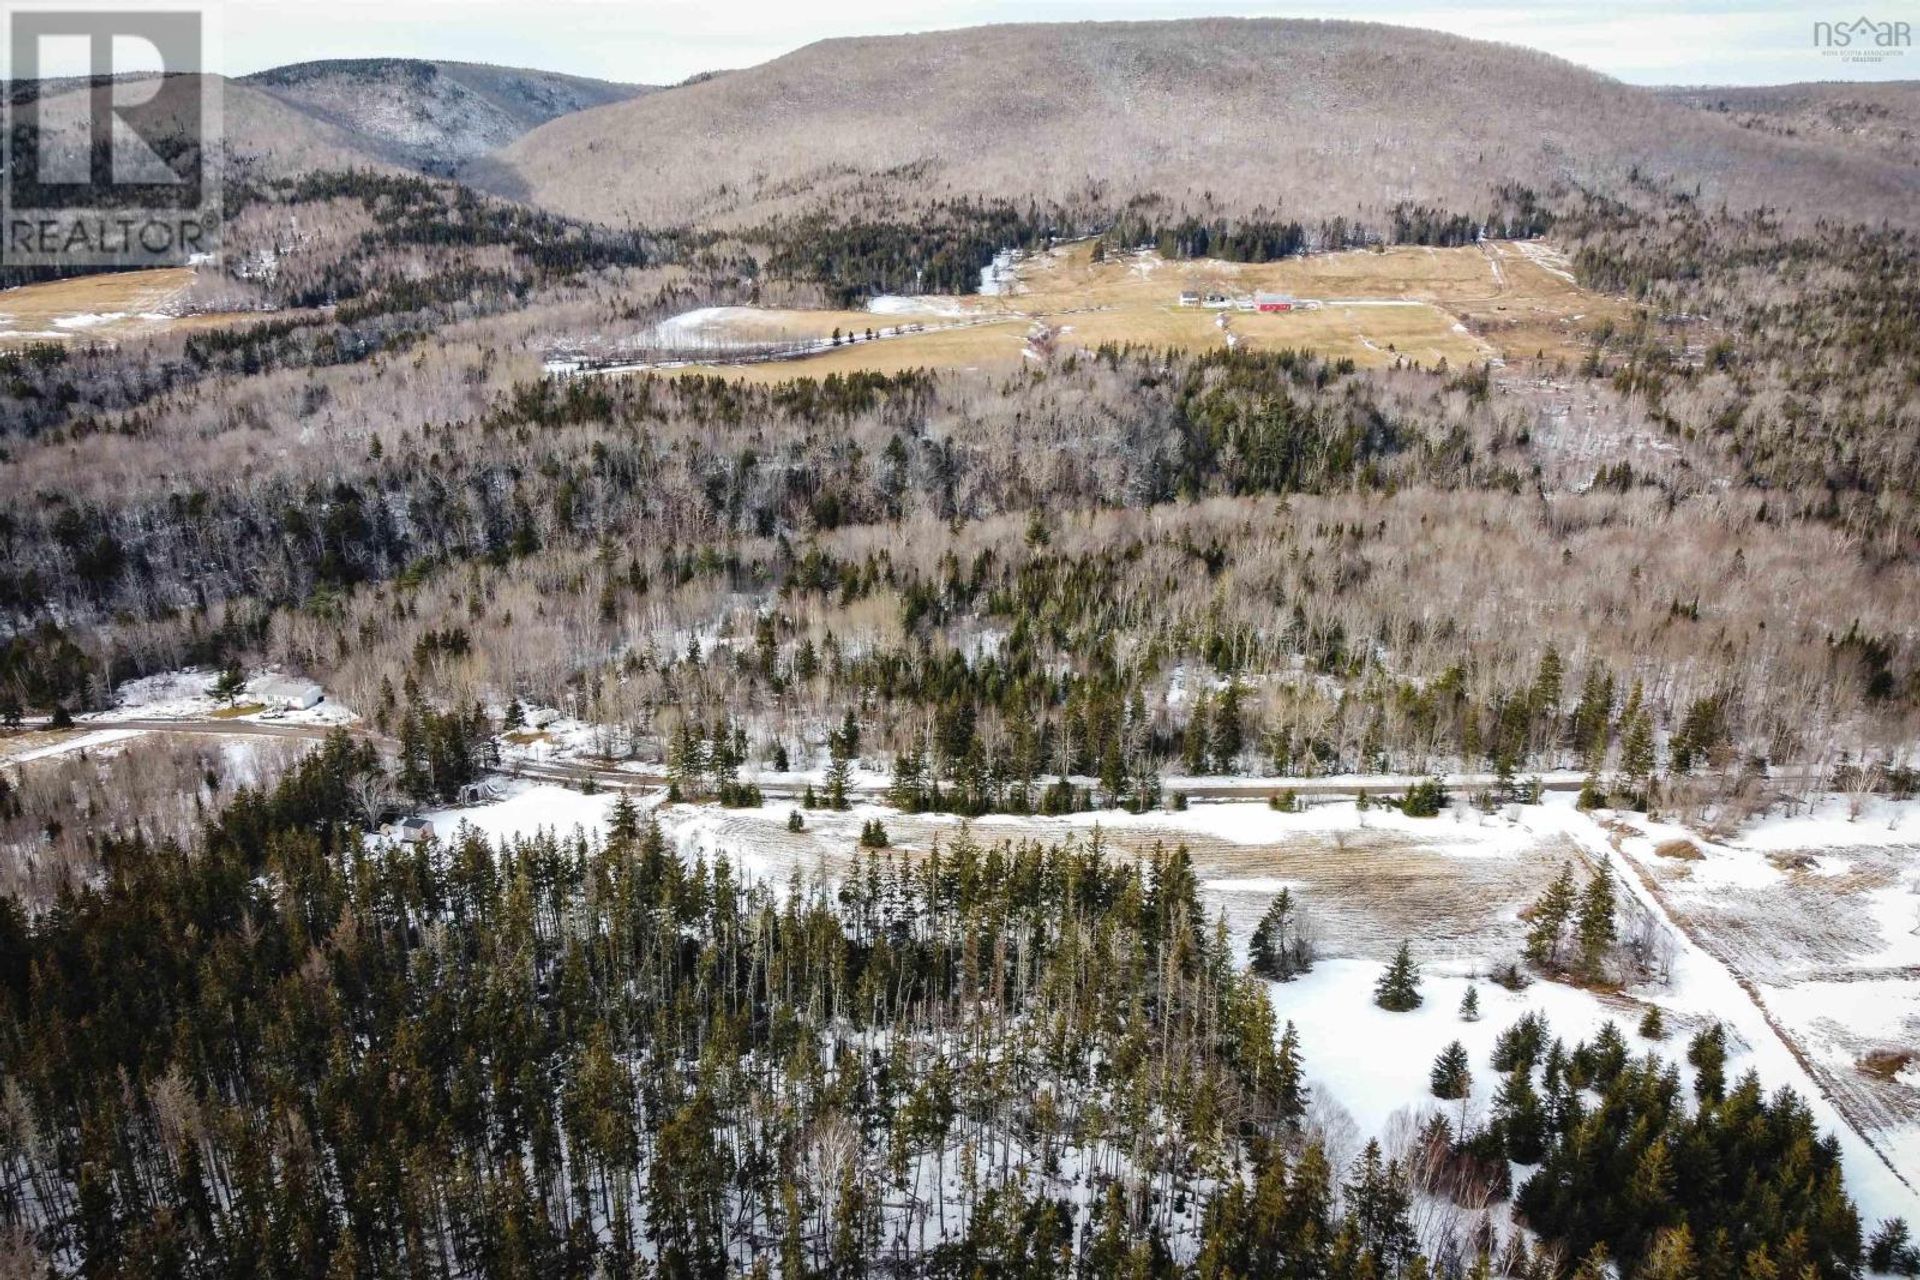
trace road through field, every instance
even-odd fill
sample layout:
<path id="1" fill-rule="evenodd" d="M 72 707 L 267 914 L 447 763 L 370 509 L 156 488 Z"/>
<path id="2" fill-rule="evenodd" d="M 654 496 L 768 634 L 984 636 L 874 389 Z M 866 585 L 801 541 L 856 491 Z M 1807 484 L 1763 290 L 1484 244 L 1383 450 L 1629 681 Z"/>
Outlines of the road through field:
<path id="1" fill-rule="evenodd" d="M 1624 846 L 1632 839 L 1650 845 L 1639 833 L 1609 832 L 1596 825 L 1587 833 L 1577 833 L 1592 855 L 1612 867 L 1614 878 L 1662 923 L 1683 949 L 1675 967 L 1676 982 L 1685 984 L 1693 1003 L 1711 1009 L 1751 1049 L 1770 1081 L 1787 1081 L 1809 1102 L 1821 1127 L 1835 1133 L 1845 1151 L 1848 1179 L 1867 1184 L 1871 1203 L 1881 1206 L 1902 1205 L 1909 1221 L 1920 1215 L 1920 1196 L 1910 1172 L 1899 1169 L 1889 1155 L 1821 1085 L 1802 1048 L 1767 1007 L 1756 985 L 1706 944 L 1683 916 L 1672 909 L 1656 881 Z"/>

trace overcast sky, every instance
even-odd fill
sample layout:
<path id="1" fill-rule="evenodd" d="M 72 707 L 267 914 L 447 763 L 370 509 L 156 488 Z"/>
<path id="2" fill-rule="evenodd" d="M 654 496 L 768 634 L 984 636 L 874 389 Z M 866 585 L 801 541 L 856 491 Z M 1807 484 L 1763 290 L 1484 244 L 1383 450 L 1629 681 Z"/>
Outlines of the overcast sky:
<path id="1" fill-rule="evenodd" d="M 1832 0 L 1828 3 L 1704 0 L 1545 0 L 1535 3 L 1449 5 L 1427 0 L 1390 0 L 1375 4 L 1251 4 L 1225 0 L 1042 0 L 1016 5 L 965 0 L 444 0 L 224 0 L 224 68 L 233 75 L 314 58 L 395 55 L 479 61 L 563 71 L 635 83 L 672 83 L 703 70 L 751 66 L 823 37 L 923 31 L 993 22 L 1163 18 L 1209 14 L 1362 18 L 1532 46 L 1631 82 L 1705 84 L 1773 83 L 1815 79 L 1920 79 L 1920 48 L 1869 66 L 1846 62 L 1814 48 L 1814 22 L 1859 17 L 1910 21 L 1920 31 L 1920 0 Z"/>

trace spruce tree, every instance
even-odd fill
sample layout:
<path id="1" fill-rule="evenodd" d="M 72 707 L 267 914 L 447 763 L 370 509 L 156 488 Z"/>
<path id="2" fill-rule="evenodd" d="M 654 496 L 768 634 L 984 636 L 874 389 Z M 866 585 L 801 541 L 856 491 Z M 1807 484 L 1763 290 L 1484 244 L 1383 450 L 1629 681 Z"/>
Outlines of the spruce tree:
<path id="1" fill-rule="evenodd" d="M 1716 1022 L 1713 1026 L 1697 1034 L 1690 1043 L 1686 1061 L 1696 1069 L 1694 1092 L 1702 1102 L 1719 1102 L 1725 1095 L 1725 1064 L 1727 1056 L 1725 1030 L 1722 1024 Z"/>
<path id="2" fill-rule="evenodd" d="M 1311 947 L 1300 929 L 1297 909 L 1289 889 L 1282 888 L 1256 927 L 1250 942 L 1250 964 L 1254 972 L 1271 980 L 1285 982 L 1312 969 Z"/>
<path id="3" fill-rule="evenodd" d="M 1463 1043 L 1457 1040 L 1446 1047 L 1436 1060 L 1430 1074 L 1430 1088 L 1434 1096 L 1443 1100 L 1453 1101 L 1466 1098 L 1471 1086 L 1471 1078 L 1469 1058 Z"/>
<path id="4" fill-rule="evenodd" d="M 214 699 L 224 705 L 231 705 L 245 688 L 246 678 L 237 661 L 230 660 L 224 668 L 212 687 L 211 694 Z"/>
<path id="5" fill-rule="evenodd" d="M 1581 974 L 1589 981 L 1603 978 L 1606 959 L 1617 937 L 1615 918 L 1615 894 L 1609 872 L 1603 868 L 1591 879 L 1581 900 L 1575 932 L 1579 948 Z"/>
<path id="6" fill-rule="evenodd" d="M 1459 1008 L 1459 1016 L 1463 1022 L 1477 1022 L 1480 1017 L 1479 999 L 1476 986 L 1470 984 L 1466 990 Z"/>
<path id="7" fill-rule="evenodd" d="M 1546 1114 L 1527 1070 L 1523 1067 L 1512 1071 L 1494 1098 L 1493 1114 L 1495 1130 L 1501 1137 L 1507 1158 L 1518 1164 L 1537 1164 L 1546 1153 Z"/>
<path id="8" fill-rule="evenodd" d="M 1411 1198 L 1404 1173 L 1396 1161 L 1383 1162 L 1377 1139 L 1369 1141 L 1356 1167 L 1353 1179 L 1344 1186 L 1346 1208 L 1364 1257 L 1371 1264 L 1374 1274 L 1397 1275 L 1417 1254 L 1417 1240 L 1411 1218 Z M 1369 1274 L 1364 1270 L 1356 1270 L 1353 1274 Z"/>
<path id="9" fill-rule="evenodd" d="M 1636 794 L 1644 794 L 1651 781 L 1656 762 L 1654 733 L 1651 719 L 1645 708 L 1636 711 L 1627 725 L 1621 753 L 1621 768 L 1630 790 Z"/>
<path id="10" fill-rule="evenodd" d="M 1564 669 L 1557 647 L 1549 643 L 1541 659 L 1530 695 L 1531 709 L 1535 715 L 1547 721 L 1550 727 L 1558 715 L 1562 691 Z"/>
<path id="11" fill-rule="evenodd" d="M 1400 805 L 1403 813 L 1411 817 L 1435 817 L 1443 810 L 1447 800 L 1447 793 L 1443 783 L 1437 778 L 1428 778 L 1416 783 L 1408 790 Z"/>
<path id="12" fill-rule="evenodd" d="M 1637 1280 L 1699 1280 L 1699 1265 L 1690 1229 L 1683 1223 L 1676 1226 L 1661 1229 L 1655 1236 L 1642 1264 L 1635 1274 Z"/>
<path id="13" fill-rule="evenodd" d="M 610 813 L 608 835 L 610 841 L 624 845 L 630 844 L 637 839 L 640 831 L 640 820 L 638 808 L 626 792 L 621 792 L 616 798 Z"/>
<path id="14" fill-rule="evenodd" d="M 1562 935 L 1575 909 L 1576 896 L 1571 865 L 1564 862 L 1560 873 L 1529 911 L 1530 921 L 1526 944 L 1526 954 L 1529 961 L 1538 966 L 1552 970 L 1559 969 Z"/>
<path id="15" fill-rule="evenodd" d="M 1403 940 L 1394 958 L 1375 986 L 1374 1003 L 1381 1008 L 1393 1012 L 1407 1012 L 1420 1006 L 1423 1000 L 1419 992 L 1420 967 L 1412 960 L 1408 943 Z"/>
<path id="16" fill-rule="evenodd" d="M 844 729 L 829 734 L 829 765 L 826 776 L 826 806 L 835 810 L 845 810 L 848 806 L 848 789 L 851 777 L 851 761 L 855 751 Z M 857 741 L 857 729 L 853 740 Z"/>
<path id="17" fill-rule="evenodd" d="M 1304 1072 L 1297 1031 L 1293 1022 L 1289 1019 L 1280 1039 L 1275 1060 L 1275 1078 L 1274 1095 L 1276 1112 L 1280 1121 L 1289 1128 L 1297 1130 L 1303 1121 L 1310 1098 L 1310 1092 L 1304 1081 Z"/>
<path id="18" fill-rule="evenodd" d="M 1904 1219 L 1895 1217 L 1884 1221 L 1871 1239 L 1867 1252 L 1868 1266 L 1874 1271 L 1890 1275 L 1913 1276 L 1920 1275 L 1920 1250 L 1912 1242 L 1908 1225 Z"/>
<path id="19" fill-rule="evenodd" d="M 1207 745 L 1212 755 L 1214 773 L 1232 774 L 1244 744 L 1244 732 L 1241 709 L 1244 696 L 1243 689 L 1236 677 L 1217 695 L 1213 707 Z"/>

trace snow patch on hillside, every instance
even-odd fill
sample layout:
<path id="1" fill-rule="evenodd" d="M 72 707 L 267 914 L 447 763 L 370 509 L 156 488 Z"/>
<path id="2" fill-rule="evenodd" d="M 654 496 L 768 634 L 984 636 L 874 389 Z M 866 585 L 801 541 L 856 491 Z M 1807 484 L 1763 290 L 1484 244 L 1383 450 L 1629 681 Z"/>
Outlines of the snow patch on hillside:
<path id="1" fill-rule="evenodd" d="M 946 317 L 956 317 L 970 314 L 969 308 L 957 298 L 945 295 L 878 295 L 869 300 L 866 309 L 873 314 L 895 316 L 911 316 L 926 315 Z"/>

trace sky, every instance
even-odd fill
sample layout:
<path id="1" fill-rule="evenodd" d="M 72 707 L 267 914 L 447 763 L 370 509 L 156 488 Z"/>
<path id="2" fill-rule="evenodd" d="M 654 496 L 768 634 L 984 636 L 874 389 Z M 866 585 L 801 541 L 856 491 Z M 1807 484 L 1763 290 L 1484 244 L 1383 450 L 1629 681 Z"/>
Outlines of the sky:
<path id="1" fill-rule="evenodd" d="M 1039 0 L 1017 5 L 969 0 L 395 0 L 217 0 L 221 35 L 218 68 L 238 75 L 290 62 L 329 57 L 406 56 L 489 62 L 650 84 L 672 84 L 700 71 L 751 66 L 821 38 L 935 30 L 993 22 L 1150 19 L 1213 15 L 1356 18 L 1439 30 L 1540 49 L 1630 82 L 1654 84 L 1757 84 L 1819 79 L 1920 79 L 1920 48 L 1910 48 L 1876 63 L 1853 62 L 1814 47 L 1815 22 L 1859 18 L 1907 21 L 1920 33 L 1920 0 L 1747 0 L 1600 0 L 1539 0 L 1535 3 L 1444 4 L 1434 0 L 1385 0 L 1381 3 L 1264 4 L 1222 0 Z"/>

